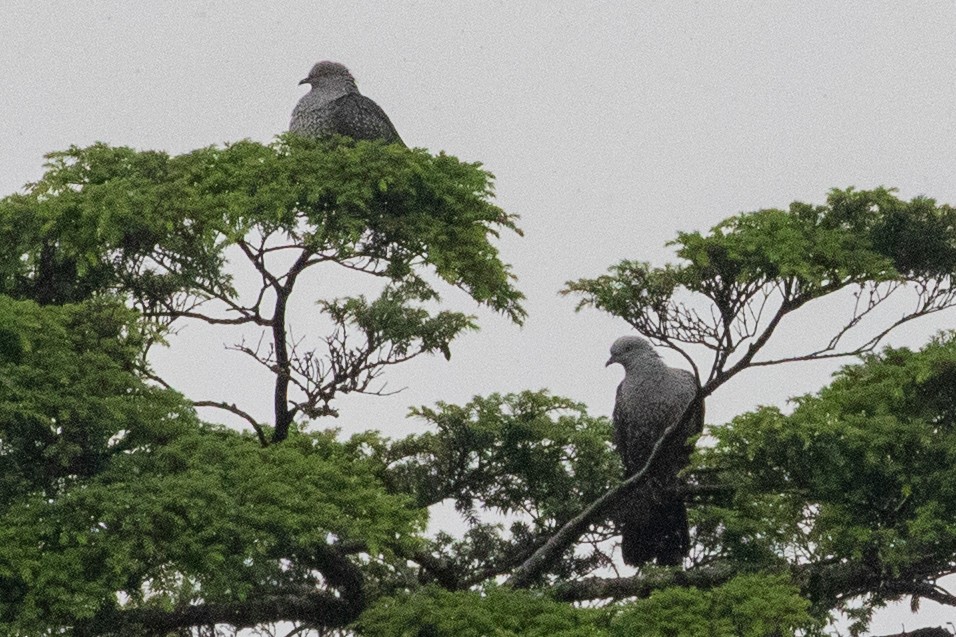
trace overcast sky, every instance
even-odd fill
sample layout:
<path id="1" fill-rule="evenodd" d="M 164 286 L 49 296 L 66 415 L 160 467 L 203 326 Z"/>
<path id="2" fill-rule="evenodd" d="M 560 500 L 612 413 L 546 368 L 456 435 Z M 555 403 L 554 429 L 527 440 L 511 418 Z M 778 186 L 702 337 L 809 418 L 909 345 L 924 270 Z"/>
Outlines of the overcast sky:
<path id="1" fill-rule="evenodd" d="M 906 199 L 921 194 L 956 204 L 956 7 L 953 0 L 909 2 L 663 2 L 623 3 L 494 2 L 149 2 L 130 10 L 128 2 L 89 1 L 82 3 L 4 0 L 0 42 L 0 194 L 10 194 L 41 175 L 43 153 L 98 141 L 175 153 L 246 138 L 264 142 L 286 129 L 290 112 L 305 89 L 297 84 L 314 62 L 328 58 L 348 65 L 363 92 L 384 107 L 407 144 L 483 163 L 497 178 L 498 205 L 520 215 L 525 237 L 505 237 L 499 244 L 528 298 L 529 319 L 522 329 L 449 293 L 449 301 L 479 315 L 483 330 L 460 339 L 450 363 L 438 356 L 392 369 L 388 387 L 409 387 L 393 397 L 347 399 L 336 425 L 350 431 L 379 427 L 398 436 L 416 427 L 403 416 L 412 405 L 465 401 L 476 394 L 546 388 L 586 403 L 594 414 L 609 414 L 621 369 L 603 367 L 609 344 L 629 326 L 592 310 L 574 313 L 574 301 L 556 294 L 566 280 L 597 275 L 623 257 L 662 263 L 673 257 L 665 244 L 680 230 L 705 230 L 730 214 L 802 200 L 820 204 L 830 188 L 892 186 Z M 190 326 L 155 358 L 158 369 L 192 398 L 242 399 L 247 410 L 267 418 L 271 397 L 263 376 L 232 357 L 222 374 L 224 337 Z M 738 412 L 822 387 L 837 363 L 747 373 L 709 399 L 708 422 L 722 423 Z M 883 612 L 873 626 L 874 633 L 941 623 L 947 616 L 926 601 L 918 619 L 902 607 Z M 777 351 L 792 351 L 827 323 L 811 304 L 803 321 L 781 332 Z M 953 313 L 934 315 L 890 340 L 918 347 L 935 331 L 955 324 Z M 299 309 L 299 329 L 306 329 L 310 298 Z"/>

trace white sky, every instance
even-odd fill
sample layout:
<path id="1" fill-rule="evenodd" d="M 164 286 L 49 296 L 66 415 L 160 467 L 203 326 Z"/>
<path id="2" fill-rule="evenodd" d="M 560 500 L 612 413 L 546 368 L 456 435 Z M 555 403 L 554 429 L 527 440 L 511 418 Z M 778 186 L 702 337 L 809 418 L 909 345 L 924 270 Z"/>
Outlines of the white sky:
<path id="1" fill-rule="evenodd" d="M 82 3 L 3 0 L 0 40 L 0 196 L 41 175 L 43 153 L 96 141 L 178 153 L 247 137 L 264 143 L 286 128 L 291 110 L 305 89 L 296 84 L 318 59 L 342 61 L 352 70 L 362 91 L 382 105 L 407 143 L 481 162 L 497 176 L 498 204 L 521 215 L 525 238 L 505 237 L 500 245 L 528 298 L 529 321 L 521 330 L 487 311 L 477 311 L 484 329 L 461 339 L 449 363 L 438 357 L 395 368 L 385 380 L 407 390 L 389 398 L 359 397 L 341 401 L 342 417 L 332 424 L 350 431 L 377 427 L 399 436 L 416 426 L 402 419 L 411 405 L 465 401 L 475 394 L 543 388 L 585 402 L 594 414 L 609 414 L 621 369 L 603 367 L 609 344 L 629 327 L 592 310 L 575 314 L 573 300 L 556 295 L 566 280 L 599 274 L 622 257 L 663 263 L 671 253 L 664 245 L 679 230 L 704 230 L 737 211 L 784 206 L 796 199 L 820 203 L 831 187 L 895 186 L 906 199 L 921 193 L 956 204 L 956 5 L 953 0 L 910 2 L 666 2 L 573 4 L 549 2 L 149 2 L 91 1 Z M 191 326 L 155 359 L 158 369 L 193 398 L 229 398 L 266 419 L 271 391 L 262 375 L 221 350 L 225 337 Z M 714 424 L 761 403 L 776 403 L 824 385 L 836 363 L 746 373 L 710 399 L 707 418 Z M 883 612 L 871 628 L 875 634 L 942 623 L 949 616 L 926 601 L 918 618 L 902 607 Z M 890 340 L 918 347 L 935 330 L 953 326 L 953 313 L 934 315 Z M 826 331 L 819 314 L 781 333 L 779 352 L 799 350 L 801 340 Z M 306 331 L 310 299 L 301 299 L 296 332 Z M 316 296 L 344 291 L 315 278 Z M 455 306 L 474 311 L 456 292 L 448 293 Z"/>

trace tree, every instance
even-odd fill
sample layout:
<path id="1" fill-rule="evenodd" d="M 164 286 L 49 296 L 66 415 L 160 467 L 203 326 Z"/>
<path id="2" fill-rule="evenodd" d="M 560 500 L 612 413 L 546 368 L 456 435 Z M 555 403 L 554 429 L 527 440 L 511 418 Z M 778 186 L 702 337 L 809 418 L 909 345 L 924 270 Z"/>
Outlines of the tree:
<path id="1" fill-rule="evenodd" d="M 323 429 L 342 393 L 376 393 L 388 368 L 423 354 L 449 354 L 455 336 L 476 326 L 472 317 L 442 308 L 439 287 L 449 285 L 520 323 L 522 298 L 491 240 L 516 220 L 492 204 L 491 176 L 475 164 L 381 143 L 280 138 L 269 146 L 246 141 L 175 156 L 100 145 L 53 154 L 43 180 L 0 202 L 0 625 L 7 634 L 141 635 L 210 634 L 243 628 L 358 632 L 365 635 L 657 635 L 680 634 L 761 635 L 820 630 L 828 613 L 856 602 L 861 631 L 871 610 L 901 596 L 956 602 L 935 583 L 954 569 L 956 497 L 953 492 L 956 337 L 944 333 L 921 351 L 874 349 L 895 325 L 952 306 L 956 248 L 953 210 L 924 198 L 901 202 L 891 191 L 834 191 L 826 204 L 737 215 L 708 233 L 679 234 L 676 267 L 624 261 L 602 277 L 569 283 L 566 291 L 623 319 L 657 343 L 680 350 L 701 376 L 703 397 L 749 367 L 849 354 L 866 354 L 819 394 L 800 398 L 792 415 L 765 407 L 710 430 L 715 445 L 700 447 L 685 481 L 696 548 L 682 568 L 645 567 L 634 575 L 619 573 L 611 510 L 654 462 L 623 483 L 607 420 L 590 416 L 584 406 L 543 392 L 524 391 L 414 409 L 426 432 L 393 440 L 374 430 L 347 438 Z M 171 329 L 188 320 L 260 328 L 260 344 L 235 343 L 232 349 L 264 366 L 272 375 L 273 418 L 260 423 L 246 405 L 185 398 L 150 370 L 147 355 Z M 781 322 L 818 299 L 843 292 L 857 300 L 842 329 L 820 347 L 776 360 L 761 357 Z M 364 295 L 319 300 L 315 324 L 327 328 L 324 338 L 288 324 L 289 299 L 322 290 L 321 272 L 353 275 Z M 425 535 L 428 509 L 441 502 L 453 502 L 466 530 Z M 917 304 L 873 331 L 869 318 L 899 293 Z M 243 432 L 199 420 L 197 406 L 233 413 L 249 426 Z M 242 263 L 254 273 L 255 290 L 235 274 Z"/>

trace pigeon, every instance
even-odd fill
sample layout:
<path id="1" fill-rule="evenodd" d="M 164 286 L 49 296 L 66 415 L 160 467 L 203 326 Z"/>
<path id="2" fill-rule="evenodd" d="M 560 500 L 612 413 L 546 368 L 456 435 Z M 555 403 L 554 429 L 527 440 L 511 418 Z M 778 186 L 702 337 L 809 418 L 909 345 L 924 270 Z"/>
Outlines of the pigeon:
<path id="1" fill-rule="evenodd" d="M 647 340 L 637 336 L 624 336 L 614 341 L 607 365 L 618 363 L 624 367 L 625 376 L 618 388 L 613 412 L 614 442 L 622 458 L 626 479 L 644 467 L 654 445 L 667 427 L 678 421 L 697 394 L 699 386 L 695 375 L 688 371 L 667 366 Z M 659 565 L 679 565 L 688 552 L 690 546 L 686 506 L 677 491 L 679 484 L 678 474 L 688 464 L 692 447 L 687 440 L 702 431 L 703 424 L 703 405 L 702 401 L 688 422 L 672 433 L 653 463 L 645 482 L 630 494 L 616 513 L 622 536 L 622 556 L 625 563 L 636 567 L 655 560 Z"/>
<path id="2" fill-rule="evenodd" d="M 354 78 L 343 64 L 323 60 L 314 65 L 308 75 L 300 84 L 310 84 L 311 90 L 299 100 L 292 114 L 289 130 L 299 135 L 315 138 L 326 138 L 335 135 L 342 135 L 358 140 L 382 140 L 389 143 L 405 144 L 386 114 L 375 102 L 358 91 Z"/>

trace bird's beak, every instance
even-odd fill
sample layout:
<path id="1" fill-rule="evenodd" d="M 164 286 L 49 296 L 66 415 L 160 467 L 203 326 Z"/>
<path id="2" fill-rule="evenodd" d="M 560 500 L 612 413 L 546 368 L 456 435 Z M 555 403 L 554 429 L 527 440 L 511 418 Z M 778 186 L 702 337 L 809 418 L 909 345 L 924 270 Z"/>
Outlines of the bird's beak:
<path id="1" fill-rule="evenodd" d="M 605 365 L 605 367 L 609 366 L 614 363 L 617 362 L 615 358 L 612 356 L 613 357 L 609 358 Z"/>
<path id="2" fill-rule="evenodd" d="M 300 85 L 309 83 L 309 78 L 305 78 L 298 83 Z"/>

